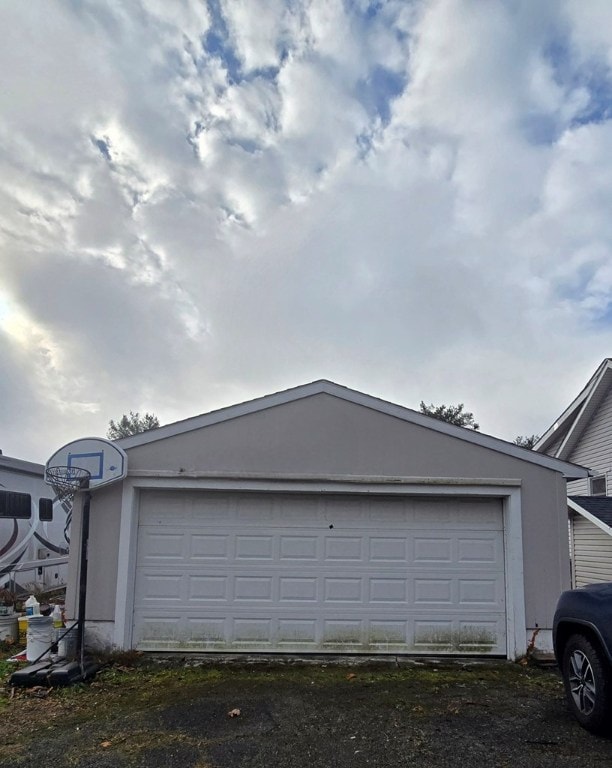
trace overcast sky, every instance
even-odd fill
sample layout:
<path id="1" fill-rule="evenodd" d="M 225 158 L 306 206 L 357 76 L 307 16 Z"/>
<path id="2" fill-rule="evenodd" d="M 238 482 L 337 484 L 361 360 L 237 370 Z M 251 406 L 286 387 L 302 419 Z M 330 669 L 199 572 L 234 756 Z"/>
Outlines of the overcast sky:
<path id="1" fill-rule="evenodd" d="M 154 412 L 163 424 L 323 377 L 403 405 L 465 402 L 485 432 L 508 439 L 545 430 L 583 386 L 601 360 L 612 352 L 612 2 L 602 0 L 128 0 L 1 0 L 0 9 L 0 447 L 4 454 L 41 462 L 69 439 L 106 433 L 108 422 L 131 410 Z"/>

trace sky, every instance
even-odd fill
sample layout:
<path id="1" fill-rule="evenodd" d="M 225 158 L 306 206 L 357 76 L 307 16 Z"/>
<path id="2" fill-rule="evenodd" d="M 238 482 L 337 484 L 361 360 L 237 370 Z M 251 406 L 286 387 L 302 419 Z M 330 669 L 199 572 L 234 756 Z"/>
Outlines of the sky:
<path id="1" fill-rule="evenodd" d="M 155 413 L 163 424 L 322 378 L 416 409 L 420 403 L 465 403 L 485 432 L 505 439 L 545 432 L 612 349 L 612 4 L 607 0 L 133 0 L 1 0 L 0 13 L 0 448 L 5 455 L 42 462 L 68 440 L 106 433 L 108 422 L 130 411 Z"/>

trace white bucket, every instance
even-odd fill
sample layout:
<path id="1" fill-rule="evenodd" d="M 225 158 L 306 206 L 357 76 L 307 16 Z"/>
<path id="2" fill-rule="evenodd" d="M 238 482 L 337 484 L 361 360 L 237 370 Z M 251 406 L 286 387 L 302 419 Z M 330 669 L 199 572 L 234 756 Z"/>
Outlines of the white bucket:
<path id="1" fill-rule="evenodd" d="M 53 639 L 52 617 L 48 616 L 29 616 L 28 622 L 26 657 L 28 661 L 34 661 L 40 657 L 45 658 L 49 657 L 49 652 Z"/>
<path id="2" fill-rule="evenodd" d="M 0 640 L 11 640 L 16 641 L 18 638 L 18 620 L 17 615 L 4 616 L 0 616 Z"/>
<path id="3" fill-rule="evenodd" d="M 61 658 L 72 659 L 76 658 L 76 651 L 78 635 L 78 628 L 74 628 L 67 631 L 67 634 L 58 642 L 58 654 Z M 60 634 L 66 632 L 66 628 L 59 630 Z"/>

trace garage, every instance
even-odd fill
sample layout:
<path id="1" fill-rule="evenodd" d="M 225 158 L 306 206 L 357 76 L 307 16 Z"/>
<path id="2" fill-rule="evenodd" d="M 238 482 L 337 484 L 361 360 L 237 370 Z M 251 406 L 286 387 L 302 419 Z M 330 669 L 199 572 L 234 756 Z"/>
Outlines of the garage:
<path id="1" fill-rule="evenodd" d="M 588 477 L 586 469 L 329 382 L 319 381 L 181 421 L 117 441 L 127 456 L 127 475 L 115 484 L 92 490 L 87 621 L 90 641 L 101 646 L 149 651 L 316 654 L 326 653 L 491 655 L 518 658 L 531 647 L 552 648 L 552 620 L 558 595 L 570 584 L 566 506 L 566 479 Z M 71 556 L 67 604 L 76 610 L 80 563 Z M 77 504 L 73 517 L 73 534 L 78 537 L 82 518 Z"/>
<path id="2" fill-rule="evenodd" d="M 136 649 L 145 650 L 190 650 L 286 652 L 446 653 L 451 652 L 506 655 L 503 520 L 500 500 L 488 500 L 300 495 L 149 493 L 141 494 L 133 634 Z"/>

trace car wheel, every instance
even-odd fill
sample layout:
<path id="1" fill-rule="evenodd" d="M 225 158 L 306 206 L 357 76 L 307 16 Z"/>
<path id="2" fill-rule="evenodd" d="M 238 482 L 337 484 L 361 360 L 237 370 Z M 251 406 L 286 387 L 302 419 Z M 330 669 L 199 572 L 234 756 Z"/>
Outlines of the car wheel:
<path id="1" fill-rule="evenodd" d="M 581 725 L 592 732 L 600 733 L 610 730 L 610 721 L 612 705 L 612 684 L 607 663 L 598 647 L 582 634 L 577 634 L 570 637 L 564 649 L 562 670 L 567 698 L 572 712 Z"/>

